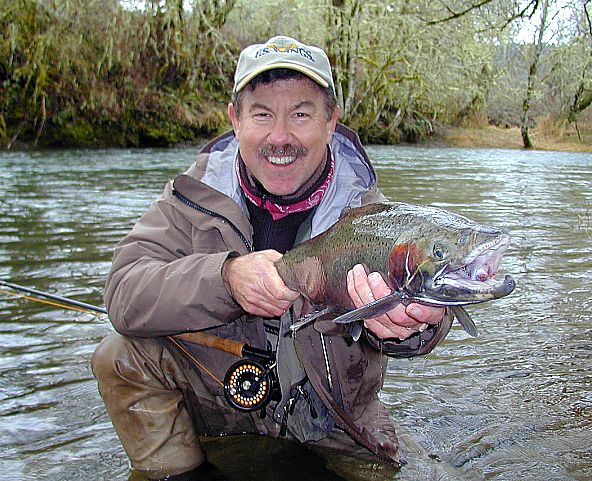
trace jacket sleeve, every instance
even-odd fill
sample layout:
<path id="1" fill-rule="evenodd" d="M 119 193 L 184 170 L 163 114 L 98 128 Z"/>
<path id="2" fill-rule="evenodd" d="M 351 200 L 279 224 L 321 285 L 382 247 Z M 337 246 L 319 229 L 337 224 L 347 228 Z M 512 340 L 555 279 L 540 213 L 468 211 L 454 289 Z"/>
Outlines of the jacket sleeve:
<path id="1" fill-rule="evenodd" d="M 433 350 L 446 336 L 450 330 L 453 319 L 452 313 L 447 309 L 443 319 L 439 324 L 430 326 L 424 331 L 416 334 L 404 340 L 394 339 L 381 339 L 371 333 L 368 329 L 364 329 L 366 340 L 375 348 L 379 350 L 384 354 L 390 357 L 399 358 L 408 358 L 427 354 Z"/>
<path id="2" fill-rule="evenodd" d="M 188 331 L 202 330 L 222 325 L 238 318 L 244 313 L 228 292 L 221 277 L 222 264 L 230 256 L 237 254 L 231 250 L 217 252 L 210 246 L 195 246 L 191 235 L 192 226 L 168 201 L 161 199 L 154 203 L 126 237 L 117 246 L 114 253 L 112 266 L 106 283 L 105 301 L 111 321 L 116 330 L 122 334 L 143 337 L 157 337 Z M 216 230 L 212 235 L 220 236 Z"/>

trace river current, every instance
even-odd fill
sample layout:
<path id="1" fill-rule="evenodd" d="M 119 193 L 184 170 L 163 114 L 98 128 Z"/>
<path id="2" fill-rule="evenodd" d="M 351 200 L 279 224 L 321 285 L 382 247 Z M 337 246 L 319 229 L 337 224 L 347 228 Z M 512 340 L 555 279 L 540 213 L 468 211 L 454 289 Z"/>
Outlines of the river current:
<path id="1" fill-rule="evenodd" d="M 469 308 L 481 335 L 471 339 L 457 324 L 444 342 L 426 357 L 389 362 L 382 397 L 401 432 L 408 462 L 392 479 L 399 481 L 467 480 L 592 480 L 592 155 L 533 151 L 420 148 L 369 146 L 368 151 L 378 173 L 380 185 L 389 199 L 442 207 L 509 231 L 513 241 L 499 269 L 513 276 L 518 285 L 514 293 L 504 299 Z M 194 147 L 168 150 L 88 150 L 0 153 L 0 279 L 101 306 L 102 291 L 114 247 L 162 190 L 166 181 L 189 166 L 198 152 Z M 89 367 L 89 359 L 98 342 L 112 329 L 105 315 L 70 310 L 16 296 L 15 290 L 0 288 L 0 463 L 5 479 L 67 481 L 128 481 L 130 466 L 105 411 Z M 335 481 L 340 479 L 307 451 L 279 443 L 241 438 L 212 442 L 210 457 L 231 480 L 306 480 Z"/>

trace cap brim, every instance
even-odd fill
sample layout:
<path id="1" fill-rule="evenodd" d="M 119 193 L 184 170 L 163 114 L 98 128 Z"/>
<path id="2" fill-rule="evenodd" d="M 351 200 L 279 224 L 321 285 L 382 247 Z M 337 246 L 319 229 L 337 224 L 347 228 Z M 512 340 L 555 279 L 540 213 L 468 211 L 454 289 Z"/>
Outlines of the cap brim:
<path id="1" fill-rule="evenodd" d="M 266 71 L 281 68 L 291 69 L 299 72 L 307 76 L 320 85 L 325 88 L 329 87 L 329 83 L 318 74 L 315 72 L 300 65 L 288 62 L 279 62 L 273 64 L 264 66 L 251 72 L 236 85 L 234 91 L 238 92 L 244 88 L 254 77 Z"/>

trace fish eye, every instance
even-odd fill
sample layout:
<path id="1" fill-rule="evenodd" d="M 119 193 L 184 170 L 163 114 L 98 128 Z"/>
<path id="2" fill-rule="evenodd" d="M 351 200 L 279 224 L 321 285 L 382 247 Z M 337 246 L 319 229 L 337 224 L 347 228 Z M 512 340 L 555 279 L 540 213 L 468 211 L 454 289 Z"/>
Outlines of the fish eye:
<path id="1" fill-rule="evenodd" d="M 448 251 L 445 246 L 441 243 L 435 243 L 433 247 L 433 254 L 435 258 L 441 260 L 446 258 L 448 254 Z"/>

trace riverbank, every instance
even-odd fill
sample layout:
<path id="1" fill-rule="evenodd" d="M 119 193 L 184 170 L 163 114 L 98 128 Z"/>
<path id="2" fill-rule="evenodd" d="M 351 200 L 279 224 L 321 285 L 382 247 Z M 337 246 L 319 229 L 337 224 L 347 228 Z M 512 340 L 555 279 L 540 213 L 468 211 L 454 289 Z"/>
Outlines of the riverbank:
<path id="1" fill-rule="evenodd" d="M 117 136 L 99 132 L 91 129 L 86 129 L 93 134 L 86 137 L 67 135 L 61 135 L 51 132 L 44 141 L 36 145 L 32 142 L 16 140 L 7 145 L 0 146 L 0 149 L 11 150 L 39 150 L 55 148 L 91 148 L 146 147 L 172 147 L 180 145 L 199 145 L 220 133 L 232 128 L 226 124 L 222 114 L 218 112 L 215 116 L 218 120 L 209 124 L 207 129 L 218 132 L 205 137 L 200 130 L 176 128 L 177 135 L 172 137 L 162 129 L 150 128 L 150 135 L 142 131 L 142 135 L 135 133 L 135 137 L 130 137 L 130 129 L 123 129 L 123 133 Z M 499 127 L 487 125 L 485 126 L 459 127 L 441 127 L 436 135 L 417 144 L 404 144 L 411 146 L 417 146 L 471 148 L 491 148 L 524 150 L 519 127 Z M 586 126 L 582 129 L 588 142 L 579 141 L 575 129 L 566 130 L 560 134 L 548 128 L 544 126 L 529 131 L 535 150 L 573 152 L 592 152 L 592 126 Z"/>
<path id="2" fill-rule="evenodd" d="M 484 127 L 469 127 L 445 128 L 439 136 L 436 144 L 450 147 L 469 148 L 490 148 L 513 149 L 523 149 L 523 144 L 519 127 L 511 127 L 507 128 L 492 126 Z M 539 150 L 573 152 L 592 152 L 592 144 L 579 141 L 575 130 L 563 132 L 562 135 L 547 132 L 543 127 L 539 129 L 532 129 L 531 136 L 534 146 L 534 150 Z"/>

